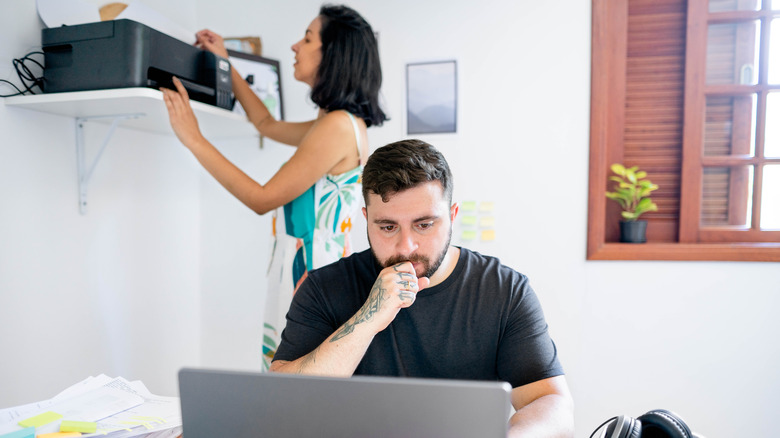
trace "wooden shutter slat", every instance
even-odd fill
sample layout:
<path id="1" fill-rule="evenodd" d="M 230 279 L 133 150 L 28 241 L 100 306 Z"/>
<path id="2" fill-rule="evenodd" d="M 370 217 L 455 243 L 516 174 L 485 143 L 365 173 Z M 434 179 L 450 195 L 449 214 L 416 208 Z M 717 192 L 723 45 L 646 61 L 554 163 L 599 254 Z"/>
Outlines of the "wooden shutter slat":
<path id="1" fill-rule="evenodd" d="M 625 116 L 623 135 L 624 164 L 637 165 L 648 173 L 648 177 L 662 188 L 653 193 L 653 200 L 658 206 L 658 212 L 649 212 L 643 215 L 651 224 L 648 228 L 648 241 L 676 241 L 679 212 L 684 74 L 685 56 L 685 5 L 683 0 L 631 0 L 629 4 L 626 69 Z"/>

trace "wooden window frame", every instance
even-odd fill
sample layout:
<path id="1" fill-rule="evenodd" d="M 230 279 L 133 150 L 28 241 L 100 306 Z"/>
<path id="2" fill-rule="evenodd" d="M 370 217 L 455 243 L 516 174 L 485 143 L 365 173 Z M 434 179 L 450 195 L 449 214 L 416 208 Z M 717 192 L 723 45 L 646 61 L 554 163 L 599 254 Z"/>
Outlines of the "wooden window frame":
<path id="1" fill-rule="evenodd" d="M 683 186 L 680 216 L 680 241 L 686 243 L 751 242 L 780 242 L 780 231 L 759 230 L 763 164 L 780 163 L 780 159 L 763 158 L 763 138 L 766 124 L 765 115 L 766 100 L 770 90 L 778 91 L 780 85 L 763 85 L 768 69 L 769 30 L 768 21 L 773 15 L 766 9 L 758 11 L 744 11 L 709 13 L 707 0 L 690 0 L 687 36 L 686 92 L 686 128 L 683 143 Z M 762 20 L 759 83 L 755 85 L 706 85 L 706 64 L 707 32 L 708 24 L 745 22 Z M 755 166 L 753 185 L 752 222 L 748 228 L 729 226 L 700 226 L 701 209 L 700 194 L 702 190 L 702 171 L 708 167 L 718 166 L 734 168 L 738 166 Z M 755 154 L 750 155 L 747 150 L 737 151 L 745 153 L 726 156 L 705 157 L 702 151 L 706 97 L 719 96 L 732 97 L 753 95 L 757 97 Z M 741 199 L 746 204 L 748 199 Z"/>
<path id="2" fill-rule="evenodd" d="M 627 42 L 629 19 L 627 2 L 620 0 L 592 0 L 591 118 L 588 206 L 589 210 L 587 260 L 702 260 L 725 261 L 780 261 L 780 242 L 698 242 L 698 230 L 695 238 L 691 238 L 689 220 L 695 209 L 698 215 L 700 194 L 680 190 L 678 211 L 672 211 L 671 218 L 648 213 L 648 242 L 641 244 L 617 243 L 615 237 L 619 219 L 619 207 L 604 196 L 608 186 L 609 164 L 623 161 L 626 110 Z M 701 177 L 690 171 L 692 163 L 701 163 L 701 137 L 698 144 L 690 129 L 683 129 L 680 150 L 683 155 L 679 175 L 683 181 Z M 690 95 L 704 96 L 701 90 L 692 90 L 686 86 L 684 92 L 687 105 L 696 102 Z M 688 40 L 686 50 L 702 50 L 699 46 L 689 46 L 702 42 Z M 656 239 L 649 231 L 654 228 L 660 230 Z M 706 6 L 706 0 L 690 0 L 695 3 Z M 698 156 L 698 161 L 689 159 Z"/>

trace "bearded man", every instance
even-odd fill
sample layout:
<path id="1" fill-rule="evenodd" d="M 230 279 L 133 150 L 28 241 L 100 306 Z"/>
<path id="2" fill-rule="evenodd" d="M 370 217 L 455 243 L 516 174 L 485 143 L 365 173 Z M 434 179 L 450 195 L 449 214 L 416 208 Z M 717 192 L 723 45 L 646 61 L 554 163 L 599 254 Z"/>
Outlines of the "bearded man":
<path id="1" fill-rule="evenodd" d="M 369 249 L 310 272 L 294 296 L 281 342 L 269 371 L 344 377 L 364 375 L 507 381 L 512 385 L 511 401 L 516 411 L 508 422 L 509 436 L 558 437 L 573 436 L 573 401 L 539 302 L 526 276 L 500 263 L 499 259 L 450 245 L 453 223 L 458 213 L 458 204 L 452 204 L 453 181 L 450 169 L 442 154 L 429 144 L 419 140 L 403 140 L 377 149 L 369 158 L 362 174 Z"/>

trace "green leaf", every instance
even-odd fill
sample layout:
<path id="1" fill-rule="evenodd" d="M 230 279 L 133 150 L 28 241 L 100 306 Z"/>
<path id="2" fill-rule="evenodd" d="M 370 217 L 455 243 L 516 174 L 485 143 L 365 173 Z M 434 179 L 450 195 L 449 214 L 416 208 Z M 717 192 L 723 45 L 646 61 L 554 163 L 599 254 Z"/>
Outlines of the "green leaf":
<path id="1" fill-rule="evenodd" d="M 627 206 L 626 200 L 620 195 L 616 193 L 611 192 L 607 192 L 606 195 L 608 198 L 613 200 L 619 203 L 620 204 L 622 208 L 626 208 Z"/>
<path id="2" fill-rule="evenodd" d="M 643 198 L 637 205 L 637 210 L 649 208 L 650 205 L 653 205 L 653 202 L 649 199 L 651 198 Z"/>
<path id="3" fill-rule="evenodd" d="M 638 166 L 633 166 L 628 168 L 619 163 L 614 163 L 609 167 L 617 176 L 609 176 L 608 180 L 615 183 L 614 192 L 606 192 L 607 197 L 619 203 L 623 209 L 621 216 L 626 220 L 632 221 L 637 219 L 642 213 L 649 211 L 657 211 L 657 205 L 650 200 L 649 197 L 651 192 L 658 189 L 658 185 L 652 183 L 650 180 L 646 179 L 648 175 L 646 171 L 640 171 Z"/>
<path id="4" fill-rule="evenodd" d="M 625 175 L 625 167 L 620 164 L 616 163 L 612 165 L 611 165 L 610 169 L 616 174 L 621 175 Z"/>
<path id="5" fill-rule="evenodd" d="M 616 193 L 622 198 L 629 201 L 633 199 L 633 194 L 631 190 L 622 188 L 616 188 Z"/>
<path id="6" fill-rule="evenodd" d="M 638 204 L 635 213 L 636 217 L 646 212 L 651 211 L 657 211 L 657 205 L 650 200 L 649 198 L 645 198 Z"/>
<path id="7" fill-rule="evenodd" d="M 636 184 L 637 182 L 637 178 L 635 173 L 634 172 L 635 167 L 630 169 L 627 169 L 626 173 L 626 177 L 631 183 Z"/>

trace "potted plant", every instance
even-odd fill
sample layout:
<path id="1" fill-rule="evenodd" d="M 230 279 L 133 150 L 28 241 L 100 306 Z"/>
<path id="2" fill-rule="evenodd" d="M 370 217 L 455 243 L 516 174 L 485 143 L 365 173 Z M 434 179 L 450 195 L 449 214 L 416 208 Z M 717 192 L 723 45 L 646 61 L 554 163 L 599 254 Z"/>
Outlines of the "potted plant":
<path id="1" fill-rule="evenodd" d="M 638 166 L 627 168 L 621 164 L 615 163 L 610 168 L 614 174 L 608 179 L 616 183 L 613 192 L 606 192 L 607 197 L 619 203 L 623 210 L 621 214 L 623 218 L 620 223 L 620 242 L 639 243 L 646 242 L 646 232 L 647 220 L 637 220 L 644 213 L 650 211 L 657 211 L 657 205 L 650 198 L 650 193 L 659 187 L 647 179 L 647 172 L 639 170 Z"/>

